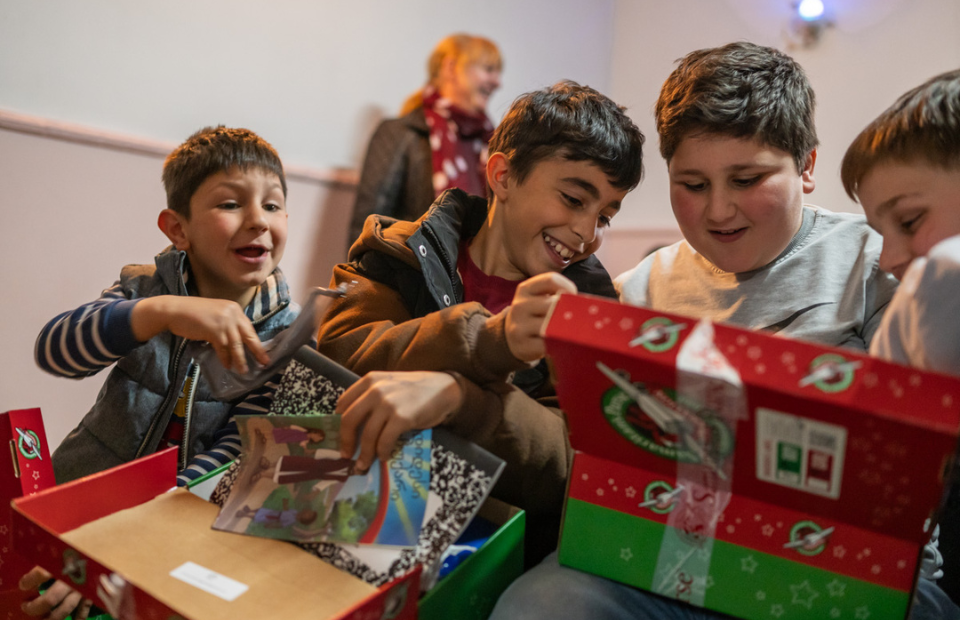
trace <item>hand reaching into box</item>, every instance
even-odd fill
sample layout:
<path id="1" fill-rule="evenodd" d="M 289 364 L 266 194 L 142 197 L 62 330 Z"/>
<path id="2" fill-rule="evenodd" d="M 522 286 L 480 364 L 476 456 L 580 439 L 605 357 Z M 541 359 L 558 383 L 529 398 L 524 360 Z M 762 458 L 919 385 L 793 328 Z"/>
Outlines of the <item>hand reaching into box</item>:
<path id="1" fill-rule="evenodd" d="M 20 579 L 19 585 L 20 591 L 37 593 L 37 597 L 22 604 L 22 609 L 28 616 L 39 617 L 45 620 L 62 620 L 72 614 L 73 620 L 86 620 L 92 606 L 92 601 L 82 598 L 81 594 L 75 591 L 62 581 L 57 580 L 41 594 L 39 590 L 42 585 L 52 579 L 52 575 L 39 566 L 34 568 Z"/>

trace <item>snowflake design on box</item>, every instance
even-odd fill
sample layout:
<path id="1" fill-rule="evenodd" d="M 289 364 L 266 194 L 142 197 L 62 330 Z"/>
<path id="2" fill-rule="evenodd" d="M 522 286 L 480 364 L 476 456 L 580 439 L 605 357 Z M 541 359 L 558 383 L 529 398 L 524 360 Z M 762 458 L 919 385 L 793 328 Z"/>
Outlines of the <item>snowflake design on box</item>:
<path id="1" fill-rule="evenodd" d="M 855 618 L 858 620 L 867 620 L 870 616 L 870 612 L 868 606 L 860 606 L 855 611 Z"/>
<path id="2" fill-rule="evenodd" d="M 784 613 L 784 609 L 782 605 L 778 604 L 771 605 L 770 615 L 776 618 L 781 617 Z"/>
<path id="3" fill-rule="evenodd" d="M 744 572 L 748 572 L 754 574 L 759 565 L 752 555 L 742 558 L 741 559 L 741 570 Z"/>
<path id="4" fill-rule="evenodd" d="M 620 549 L 620 558 L 624 561 L 628 562 L 632 559 L 633 555 L 632 551 L 629 547 Z"/>

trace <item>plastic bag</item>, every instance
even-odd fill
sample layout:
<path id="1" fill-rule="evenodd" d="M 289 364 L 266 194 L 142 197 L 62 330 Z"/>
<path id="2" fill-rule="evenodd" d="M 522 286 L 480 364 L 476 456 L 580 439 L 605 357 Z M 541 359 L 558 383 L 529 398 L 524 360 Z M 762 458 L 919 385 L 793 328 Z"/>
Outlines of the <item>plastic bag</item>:
<path id="1" fill-rule="evenodd" d="M 206 379 L 215 398 L 225 401 L 234 400 L 261 386 L 274 375 L 282 371 L 300 347 L 309 342 L 316 333 L 321 319 L 334 298 L 344 296 L 348 289 L 348 285 L 341 285 L 336 289 L 316 288 L 311 292 L 300 313 L 291 325 L 272 339 L 261 343 L 271 359 L 267 365 L 262 365 L 245 349 L 248 371 L 241 374 L 224 367 L 211 344 L 194 340 L 188 344 L 186 351 L 200 365 L 202 374 Z"/>

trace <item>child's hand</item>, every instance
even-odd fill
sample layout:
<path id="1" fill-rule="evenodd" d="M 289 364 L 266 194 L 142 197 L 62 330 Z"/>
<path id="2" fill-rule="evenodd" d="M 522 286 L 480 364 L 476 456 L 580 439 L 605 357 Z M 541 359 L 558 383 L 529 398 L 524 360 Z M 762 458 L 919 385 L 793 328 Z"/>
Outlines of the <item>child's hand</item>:
<path id="1" fill-rule="evenodd" d="M 370 372 L 344 392 L 339 399 L 336 411 L 341 414 L 341 456 L 349 459 L 355 451 L 358 428 L 363 427 L 360 443 L 360 452 L 355 468 L 359 472 L 365 472 L 377 455 L 383 462 L 389 458 L 401 434 L 409 430 L 431 428 L 439 424 L 460 407 L 464 395 L 455 378 L 447 373 L 418 371 Z"/>
<path id="2" fill-rule="evenodd" d="M 35 567 L 22 577 L 19 583 L 20 590 L 37 593 L 37 598 L 22 604 L 21 608 L 28 616 L 41 617 L 45 620 L 62 620 L 73 613 L 73 620 L 86 620 L 93 602 L 84 598 L 62 581 L 57 581 L 47 589 L 44 594 L 39 595 L 38 589 L 40 585 L 52 578 L 51 574 L 39 567 Z"/>
<path id="3" fill-rule="evenodd" d="M 205 341 L 211 344 L 224 367 L 244 375 L 248 370 L 244 349 L 248 349 L 261 364 L 268 365 L 270 360 L 252 324 L 237 302 L 219 299 L 166 295 L 143 299 L 135 305 L 131 317 L 133 333 L 142 343 L 165 330 L 187 339 Z"/>
<path id="4" fill-rule="evenodd" d="M 519 360 L 530 363 L 536 362 L 545 355 L 545 343 L 541 333 L 546 317 L 558 294 L 564 292 L 577 294 L 576 285 L 566 277 L 554 272 L 548 272 L 527 279 L 518 286 L 512 302 L 502 313 L 506 313 L 505 330 L 508 347 L 513 355 Z"/>

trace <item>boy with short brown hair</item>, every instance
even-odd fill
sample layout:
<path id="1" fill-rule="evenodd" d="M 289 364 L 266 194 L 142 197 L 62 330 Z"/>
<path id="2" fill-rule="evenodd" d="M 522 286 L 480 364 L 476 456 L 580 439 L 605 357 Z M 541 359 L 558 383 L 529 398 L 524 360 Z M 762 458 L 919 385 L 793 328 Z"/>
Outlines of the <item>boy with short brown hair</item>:
<path id="1" fill-rule="evenodd" d="M 198 130 L 166 158 L 162 175 L 169 207 L 161 212 L 157 224 L 173 244 L 155 257 L 155 265 L 128 265 L 122 269 L 119 280 L 98 299 L 55 317 L 42 329 L 35 347 L 36 362 L 46 372 L 70 378 L 84 378 L 116 363 L 101 390 L 96 403 L 52 455 L 58 483 L 95 473 L 170 446 L 179 446 L 180 454 L 181 484 L 236 457 L 240 438 L 225 436 L 231 403 L 215 399 L 197 365 L 183 355 L 188 340 L 209 341 L 223 364 L 242 373 L 247 371 L 246 350 L 263 364 L 270 362 L 260 341 L 274 337 L 294 320 L 297 310 L 279 267 L 287 236 L 286 184 L 281 161 L 273 147 L 250 130 L 217 126 Z M 23 605 L 28 614 L 63 618 L 75 608 L 80 597 L 58 582 L 46 595 Z M 25 589 L 36 587 L 35 578 L 25 578 Z"/>
<path id="2" fill-rule="evenodd" d="M 896 362 L 950 374 L 960 374 L 960 334 L 957 329 L 958 291 L 960 287 L 960 69 L 936 76 L 906 93 L 868 125 L 849 146 L 841 166 L 841 176 L 846 192 L 863 206 L 868 221 L 884 238 L 879 265 L 902 281 L 888 309 L 871 347 L 871 353 Z M 939 546 L 943 556 L 941 587 L 953 597 L 960 597 L 960 495 L 955 483 L 946 500 L 939 527 Z"/>
<path id="3" fill-rule="evenodd" d="M 230 404 L 213 398 L 196 365 L 181 356 L 188 340 L 202 340 L 211 343 L 225 366 L 246 372 L 245 348 L 263 363 L 269 361 L 260 343 L 289 325 L 296 313 L 283 276 L 277 267 L 284 250 L 287 231 L 286 188 L 281 161 L 272 147 L 251 131 L 221 127 L 201 129 L 171 153 L 164 164 L 163 177 L 169 204 L 159 215 L 158 225 L 173 245 L 155 257 L 155 264 L 124 266 L 118 281 L 96 300 L 53 318 L 41 331 L 35 349 L 38 366 L 52 374 L 72 378 L 88 377 L 117 362 L 93 407 L 53 454 L 56 477 L 60 483 L 121 464 L 168 445 L 180 445 L 180 468 L 212 445 L 216 434 L 225 425 Z"/>
<path id="4" fill-rule="evenodd" d="M 318 333 L 319 351 L 359 373 L 371 373 L 342 397 L 340 404 L 349 454 L 351 429 L 365 421 L 358 466 L 369 465 L 374 445 L 387 452 L 401 431 L 441 424 L 503 458 L 508 463 L 494 494 L 526 510 L 529 522 L 551 521 L 551 526 L 528 525 L 530 536 L 542 535 L 544 551 L 554 548 L 571 453 L 563 414 L 558 408 L 543 358 L 544 345 L 540 330 L 554 294 L 560 291 L 615 295 L 610 277 L 593 255 L 623 199 L 641 180 L 643 135 L 622 108 L 596 90 L 567 81 L 550 87 L 522 95 L 514 102 L 491 140 L 485 178 L 490 188 L 487 199 L 456 190 L 445 191 L 417 223 L 371 215 L 350 252 L 350 262 L 335 267 L 334 284 L 357 282 L 352 291 L 332 304 Z M 415 399 L 397 397 L 401 384 L 419 384 Z M 376 402 L 391 402 L 392 415 L 374 411 Z M 360 395 L 379 379 L 382 388 L 366 397 Z M 429 407 L 421 400 L 428 394 L 439 395 Z M 391 371 L 388 377 L 370 371 Z"/>

